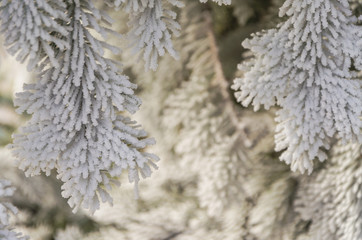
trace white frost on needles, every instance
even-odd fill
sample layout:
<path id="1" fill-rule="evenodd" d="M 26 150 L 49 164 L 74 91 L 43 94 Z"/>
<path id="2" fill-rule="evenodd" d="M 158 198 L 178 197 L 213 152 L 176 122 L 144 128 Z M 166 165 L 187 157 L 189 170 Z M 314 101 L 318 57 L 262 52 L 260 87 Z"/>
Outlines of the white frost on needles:
<path id="1" fill-rule="evenodd" d="M 29 238 L 23 236 L 21 235 L 23 234 L 14 232 L 10 227 L 9 229 L 10 221 L 9 223 L 10 218 L 10 214 L 17 214 L 18 210 L 11 203 L 7 202 L 6 203 L 6 198 L 11 197 L 13 194 L 15 190 L 11 185 L 9 181 L 7 180 L 0 179 L 0 239 L 7 240 L 25 240 Z"/>
<path id="2" fill-rule="evenodd" d="M 251 103 L 257 111 L 263 104 L 267 109 L 276 104 L 282 108 L 277 112 L 276 122 L 278 122 L 275 139 L 277 151 L 284 150 L 280 158 L 291 166 L 292 170 L 307 171 L 311 174 L 313 167 L 313 161 L 316 157 L 323 162 L 327 157 L 325 152 L 330 146 L 330 139 L 335 136 L 344 141 L 362 141 L 361 127 L 362 103 L 361 81 L 357 79 L 356 72 L 351 70 L 353 62 L 356 69 L 361 71 L 362 48 L 355 47 L 360 41 L 361 26 L 355 24 L 357 19 L 353 16 L 347 0 L 287 0 L 280 10 L 280 17 L 287 16 L 287 20 L 276 28 L 253 35 L 252 39 L 245 40 L 243 46 L 251 50 L 255 55 L 254 59 L 240 66 L 241 70 L 245 71 L 244 77 L 235 79 L 233 88 L 237 90 L 236 95 L 238 101 L 247 106 Z"/>
<path id="3" fill-rule="evenodd" d="M 92 35 L 90 30 L 97 31 L 100 35 L 105 37 L 110 30 L 101 26 L 99 21 L 109 23 L 109 18 L 94 7 L 91 1 L 81 0 L 65 0 L 68 21 L 64 22 L 65 28 L 71 30 L 63 39 L 69 47 L 62 51 L 58 49 L 55 56 L 60 67 L 52 67 L 50 56 L 46 56 L 39 68 L 39 81 L 33 84 L 25 85 L 24 92 L 18 94 L 14 102 L 19 113 L 26 112 L 32 115 L 26 126 L 22 127 L 18 133 L 14 135 L 13 152 L 19 160 L 19 167 L 29 176 L 39 175 L 42 171 L 49 175 L 53 168 L 57 170 L 58 176 L 64 183 L 62 187 L 62 196 L 69 199 L 68 203 L 75 211 L 81 206 L 93 212 L 99 208 L 100 201 L 112 203 L 112 199 L 109 193 L 113 184 L 119 185 L 120 176 L 127 171 L 129 181 L 134 182 L 136 191 L 140 175 L 145 178 L 150 176 L 152 172 L 151 167 L 157 168 L 154 162 L 158 160 L 157 156 L 143 151 L 148 146 L 154 144 L 154 140 L 147 137 L 147 133 L 129 117 L 125 116 L 125 112 L 133 114 L 138 110 L 141 100 L 133 93 L 136 86 L 129 81 L 128 77 L 122 74 L 118 62 L 103 57 L 105 48 L 115 51 L 117 49 L 104 42 L 97 39 Z"/>

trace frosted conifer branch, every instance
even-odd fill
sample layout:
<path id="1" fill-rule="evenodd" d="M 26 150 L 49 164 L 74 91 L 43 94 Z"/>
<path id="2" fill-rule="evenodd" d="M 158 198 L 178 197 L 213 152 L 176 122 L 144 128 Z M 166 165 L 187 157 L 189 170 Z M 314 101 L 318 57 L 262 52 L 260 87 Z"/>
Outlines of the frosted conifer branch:
<path id="1" fill-rule="evenodd" d="M 108 193 L 113 184 L 119 184 L 119 178 L 123 172 L 128 171 L 129 182 L 134 182 L 136 190 L 140 176 L 149 177 L 152 171 L 151 167 L 156 168 L 153 160 L 158 160 L 157 156 L 144 152 L 143 149 L 149 145 L 154 144 L 154 140 L 147 138 L 147 133 L 143 130 L 133 121 L 126 117 L 119 115 L 120 112 L 136 113 L 141 102 L 139 98 L 134 95 L 135 84 L 131 83 L 127 76 L 121 74 L 118 63 L 104 57 L 104 48 L 115 48 L 97 39 L 90 33 L 91 29 L 106 37 L 109 30 L 101 26 L 98 22 L 109 18 L 95 8 L 91 2 L 84 0 L 68 0 L 67 5 L 67 13 L 70 20 L 68 27 L 73 30 L 67 36 L 66 41 L 70 47 L 60 52 L 56 55 L 61 67 L 57 68 L 51 67 L 49 58 L 45 59 L 43 69 L 39 76 L 40 80 L 34 84 L 25 85 L 23 93 L 18 94 L 14 104 L 18 106 L 17 112 L 26 112 L 33 115 L 26 126 L 20 129 L 20 133 L 14 135 L 13 153 L 19 158 L 19 167 L 29 176 L 37 175 L 43 172 L 49 175 L 52 169 L 56 169 L 59 177 L 64 183 L 62 187 L 62 196 L 69 199 L 68 203 L 75 211 L 81 206 L 88 209 L 92 212 L 99 208 L 100 201 L 112 203 L 112 199 Z"/>
<path id="2" fill-rule="evenodd" d="M 164 120 L 167 127 L 172 128 L 177 128 L 179 132 L 179 136 L 175 141 L 174 151 L 182 158 L 182 164 L 191 168 L 200 177 L 200 183 L 198 187 L 198 195 L 201 206 L 206 208 L 209 216 L 219 216 L 233 201 L 237 201 L 239 195 L 244 192 L 240 183 L 245 169 L 245 165 L 248 160 L 243 148 L 240 147 L 240 143 L 243 139 L 239 135 L 237 130 L 231 137 L 225 133 L 232 128 L 227 114 L 220 114 L 220 106 L 210 101 L 220 100 L 219 95 L 214 95 L 209 93 L 217 92 L 215 87 L 210 87 L 210 81 L 206 79 L 193 77 L 188 82 L 184 82 L 181 88 L 167 99 L 168 103 Z"/>
<path id="3" fill-rule="evenodd" d="M 252 60 L 240 66 L 241 70 L 245 71 L 244 77 L 236 79 L 233 87 L 236 91 L 236 98 L 245 106 L 252 104 L 257 111 L 263 104 L 267 109 L 276 104 L 282 107 L 277 114 L 276 151 L 285 150 L 280 159 L 291 165 L 293 171 L 297 170 L 311 172 L 313 168 L 313 159 L 318 158 L 321 162 L 327 158 L 324 150 L 329 148 L 329 139 L 335 135 L 346 142 L 352 140 L 362 142 L 361 127 L 362 98 L 361 83 L 356 77 L 356 73 L 350 71 L 353 59 L 357 68 L 361 68 L 360 63 L 362 56 L 361 48 L 356 50 L 355 46 L 360 40 L 361 27 L 355 25 L 356 20 L 349 9 L 348 1 L 344 0 L 332 1 L 287 0 L 280 10 L 280 16 L 290 17 L 287 21 L 279 25 L 277 29 L 273 29 L 253 35 L 252 39 L 244 41 L 243 46 L 250 49 L 257 56 Z"/>
<path id="4" fill-rule="evenodd" d="M 293 231 L 292 226 L 289 222 L 293 213 L 289 202 L 293 199 L 291 194 L 294 187 L 293 182 L 289 178 L 282 175 L 281 178 L 270 184 L 270 186 L 262 192 L 255 203 L 255 207 L 251 208 L 248 221 L 249 227 L 249 231 L 260 239 L 267 239 L 271 236 L 279 236 L 280 239 L 291 239 Z"/>
<path id="5" fill-rule="evenodd" d="M 6 198 L 11 197 L 13 194 L 15 190 L 11 185 L 9 181 L 0 179 L 0 239 L 9 240 L 25 240 L 29 238 L 23 236 L 21 235 L 23 234 L 14 232 L 13 230 L 9 228 L 9 222 L 10 214 L 17 214 L 18 211 L 16 207 L 14 207 L 11 203 L 7 202 L 6 203 Z"/>
<path id="6" fill-rule="evenodd" d="M 145 62 L 145 68 L 148 69 L 156 70 L 158 65 L 158 57 L 163 55 L 167 52 L 176 59 L 178 59 L 178 55 L 173 46 L 172 39 L 172 35 L 179 36 L 180 26 L 176 20 L 176 13 L 169 9 L 164 8 L 164 5 L 161 0 L 129 0 L 124 2 L 126 11 L 129 12 L 130 16 L 129 26 L 131 26 L 131 29 L 128 35 L 134 53 L 142 52 L 143 58 Z M 181 1 L 173 0 L 167 1 L 177 7 L 182 7 L 183 5 Z"/>
<path id="7" fill-rule="evenodd" d="M 232 105 L 232 101 L 227 91 L 228 87 L 219 58 L 216 42 L 211 26 L 211 17 L 209 13 L 205 13 L 193 16 L 191 11 L 198 7 L 191 4 L 186 7 L 191 9 L 190 16 L 186 16 L 188 22 L 192 22 L 191 27 L 187 29 L 184 38 L 185 43 L 184 52 L 188 53 L 187 64 L 192 69 L 190 78 L 168 97 L 166 107 L 164 111 L 164 126 L 173 129 L 177 129 L 178 135 L 174 145 L 175 152 L 182 158 L 184 166 L 192 166 L 193 171 L 199 176 L 198 195 L 201 206 L 206 208 L 209 215 L 218 216 L 234 202 L 239 200 L 243 192 L 243 188 L 240 183 L 244 175 L 245 166 L 248 161 L 248 157 L 241 146 L 244 139 L 245 133 L 242 128 Z"/>
<path id="8" fill-rule="evenodd" d="M 295 208 L 304 220 L 312 222 L 307 235 L 309 239 L 313 239 L 328 240 L 332 239 L 345 240 L 357 240 L 362 238 L 362 221 L 361 217 L 362 213 L 362 146 L 359 144 L 349 144 L 344 146 L 340 145 L 335 147 L 331 160 L 327 165 L 320 173 L 316 174 L 302 184 L 298 191 L 298 197 L 295 203 Z"/>
<path id="9" fill-rule="evenodd" d="M 240 195 L 244 194 L 244 190 L 240 185 L 243 179 L 242 169 L 245 168 L 245 161 L 248 157 L 239 148 L 238 144 L 240 140 L 236 134 L 231 137 L 221 136 L 223 137 L 217 137 L 216 141 L 221 141 L 219 142 L 215 142 L 210 149 L 205 155 L 203 160 L 204 162 L 204 167 L 198 171 L 200 171 L 200 181 L 198 189 L 198 195 L 201 207 L 206 208 L 209 215 L 212 216 L 220 216 L 224 210 L 228 208 L 231 202 L 235 201 L 236 202 L 241 201 Z"/>
<path id="10" fill-rule="evenodd" d="M 54 0 L 37 0 L 33 1 L 13 0 L 1 0 L 0 15 L 2 20 L 1 25 L 1 31 L 4 35 L 5 39 L 5 46 L 8 47 L 8 52 L 13 55 L 16 55 L 17 59 L 22 62 L 28 60 L 28 69 L 31 70 L 47 56 L 54 67 L 60 67 L 55 55 L 58 50 L 62 51 L 69 46 L 64 38 L 68 33 L 67 27 L 61 24 L 68 21 L 65 11 L 66 4 L 62 1 Z"/>

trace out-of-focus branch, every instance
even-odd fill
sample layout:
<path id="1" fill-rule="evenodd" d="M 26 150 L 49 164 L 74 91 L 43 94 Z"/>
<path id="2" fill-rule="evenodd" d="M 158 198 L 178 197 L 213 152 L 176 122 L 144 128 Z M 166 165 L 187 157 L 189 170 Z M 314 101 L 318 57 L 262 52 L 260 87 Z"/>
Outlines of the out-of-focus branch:
<path id="1" fill-rule="evenodd" d="M 225 105 L 224 111 L 228 115 L 231 122 L 238 131 L 240 136 L 243 141 L 245 147 L 249 147 L 252 145 L 252 141 L 248 137 L 245 131 L 245 125 L 240 121 L 233 104 L 233 99 L 229 92 L 230 87 L 229 85 L 229 81 L 226 79 L 219 56 L 219 49 L 216 41 L 215 36 L 212 25 L 212 18 L 210 12 L 206 11 L 204 13 L 204 17 L 207 23 L 208 30 L 207 31 L 213 63 L 214 63 L 215 77 L 216 82 L 220 87 L 220 92 L 223 98 Z"/>

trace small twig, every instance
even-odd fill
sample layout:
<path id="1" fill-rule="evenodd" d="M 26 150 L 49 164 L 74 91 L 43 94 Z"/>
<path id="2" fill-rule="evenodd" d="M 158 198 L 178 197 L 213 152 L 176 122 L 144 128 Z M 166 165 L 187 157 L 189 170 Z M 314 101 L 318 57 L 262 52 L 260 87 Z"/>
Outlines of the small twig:
<path id="1" fill-rule="evenodd" d="M 240 137 L 244 140 L 244 147 L 250 147 L 252 144 L 245 131 L 245 125 L 239 121 L 239 117 L 238 117 L 234 108 L 233 102 L 233 98 L 230 96 L 229 91 L 230 86 L 228 81 L 225 77 L 222 65 L 219 58 L 219 51 L 213 30 L 212 25 L 212 18 L 209 12 L 205 12 L 204 15 L 207 23 L 208 29 L 207 33 L 210 44 L 210 48 L 213 62 L 214 62 L 215 76 L 217 83 L 220 87 L 220 91 L 225 103 L 225 111 L 228 115 L 232 123 L 239 132 Z"/>

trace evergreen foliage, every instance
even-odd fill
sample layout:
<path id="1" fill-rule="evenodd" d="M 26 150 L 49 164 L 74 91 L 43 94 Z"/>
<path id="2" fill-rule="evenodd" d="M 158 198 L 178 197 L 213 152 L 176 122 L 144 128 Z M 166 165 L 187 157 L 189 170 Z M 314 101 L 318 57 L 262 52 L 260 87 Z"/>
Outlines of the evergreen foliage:
<path id="1" fill-rule="evenodd" d="M 65 12 L 66 6 L 65 2 L 61 1 L 49 1 L 45 0 L 27 1 L 21 1 L 1 0 L 1 18 L 2 20 L 1 31 L 4 35 L 5 40 L 4 44 L 10 54 L 17 56 L 17 60 L 22 62 L 28 60 L 28 69 L 32 70 L 42 62 L 44 58 L 48 58 L 48 60 L 53 67 L 60 68 L 60 64 L 56 58 L 56 53 L 54 47 L 62 51 L 70 47 L 64 38 L 69 32 L 69 28 L 61 23 L 67 21 L 67 17 Z"/>
<path id="2" fill-rule="evenodd" d="M 304 220 L 312 222 L 306 239 L 342 239 L 362 239 L 362 223 L 361 225 L 362 205 L 362 149 L 361 145 L 355 144 L 350 144 L 345 146 L 340 145 L 335 148 L 327 168 L 322 170 L 319 174 L 313 176 L 305 182 L 303 182 L 298 192 L 298 197 L 296 201 L 296 208 Z M 330 189 L 336 189 L 336 192 Z"/>
<path id="3" fill-rule="evenodd" d="M 16 95 L 17 112 L 30 115 L 25 125 L 18 130 L 10 147 L 21 173 L 15 173 L 8 165 L 13 159 L 5 161 L 0 148 L 0 178 L 8 178 L 19 191 L 17 196 L 7 180 L 0 180 L 0 239 L 26 239 L 9 228 L 9 213 L 16 212 L 10 201 L 20 210 L 16 227 L 32 239 L 78 240 L 139 239 L 215 239 L 278 240 L 333 239 L 358 240 L 362 238 L 362 174 L 361 170 L 362 62 L 361 0 L 183 0 L 108 0 L 104 1 L 68 0 L 0 0 L 1 31 L 4 36 L 4 45 L 19 61 L 28 63 L 28 69 L 37 73 L 34 81 L 24 85 L 24 91 Z M 27 177 L 44 174 L 24 183 L 23 171 Z M 134 184 L 117 187 L 125 178 Z M 148 177 L 159 167 L 150 180 L 140 181 L 141 177 Z M 85 215 L 78 209 L 88 209 L 91 214 Z M 109 207 L 101 202 L 114 204 Z M 138 197 L 138 186 L 142 194 Z"/>
<path id="4" fill-rule="evenodd" d="M 5 200 L 13 195 L 15 189 L 11 186 L 10 182 L 7 180 L 0 179 L 0 237 L 1 239 L 12 240 L 26 240 L 27 238 L 23 236 L 20 236 L 23 234 L 17 233 L 10 228 L 9 227 L 10 221 L 9 223 L 10 214 L 16 214 L 18 211 L 11 203 L 7 202 L 5 202 Z"/>
<path id="5" fill-rule="evenodd" d="M 357 70 L 361 70 L 362 48 L 355 49 L 355 44 L 359 42 L 362 29 L 356 25 L 356 19 L 352 14 L 347 1 L 286 1 L 280 10 L 280 17 L 287 16 L 288 20 L 281 24 L 275 29 L 271 29 L 265 32 L 256 34 L 252 39 L 244 41 L 243 46 L 250 49 L 256 54 L 256 58 L 240 66 L 240 70 L 245 71 L 243 78 L 237 78 L 233 89 L 239 90 L 236 94 L 237 99 L 245 106 L 252 103 L 256 111 L 263 105 L 267 109 L 276 104 L 282 107 L 277 113 L 277 133 L 275 139 L 277 152 L 285 149 L 280 159 L 291 165 L 293 171 L 297 170 L 312 172 L 314 159 L 318 158 L 321 162 L 327 159 L 325 151 L 330 148 L 330 139 L 336 135 L 345 142 L 352 140 L 362 142 L 361 128 L 362 100 L 361 81 L 357 79 L 356 73 L 350 70 L 353 62 Z"/>
<path id="6" fill-rule="evenodd" d="M 65 183 L 62 187 L 64 197 L 69 199 L 70 206 L 76 210 L 81 205 L 93 212 L 99 208 L 99 199 L 112 203 L 112 199 L 108 193 L 113 184 L 120 183 L 117 179 L 123 171 L 128 170 L 129 181 L 135 183 L 135 190 L 137 196 L 137 185 L 140 173 L 143 177 L 149 177 L 152 171 L 150 167 L 156 167 L 153 161 L 158 159 L 155 155 L 144 152 L 144 148 L 154 143 L 153 139 L 147 138 L 147 133 L 126 116 L 121 116 L 119 112 L 135 113 L 141 102 L 134 94 L 135 85 L 130 82 L 127 76 L 121 74 L 121 69 L 118 63 L 104 57 L 104 50 L 118 51 L 116 48 L 94 37 L 89 30 L 94 30 L 105 38 L 110 30 L 100 25 L 99 21 L 110 24 L 110 17 L 96 9 L 94 5 L 88 1 L 69 0 L 63 3 L 67 14 L 64 28 L 70 31 L 63 39 L 69 47 L 64 49 L 53 47 L 59 67 L 52 65 L 52 56 L 46 55 L 39 67 L 38 82 L 24 86 L 24 92 L 18 94 L 14 104 L 18 106 L 18 113 L 26 112 L 33 115 L 26 126 L 20 129 L 20 133 L 14 135 L 14 144 L 10 146 L 14 149 L 14 153 L 19 159 L 19 167 L 29 176 L 37 175 L 44 171 L 48 176 L 52 170 L 56 168 L 59 178 Z M 17 1 L 9 3 L 16 5 Z M 11 29 L 6 29 L 10 35 Z"/>

